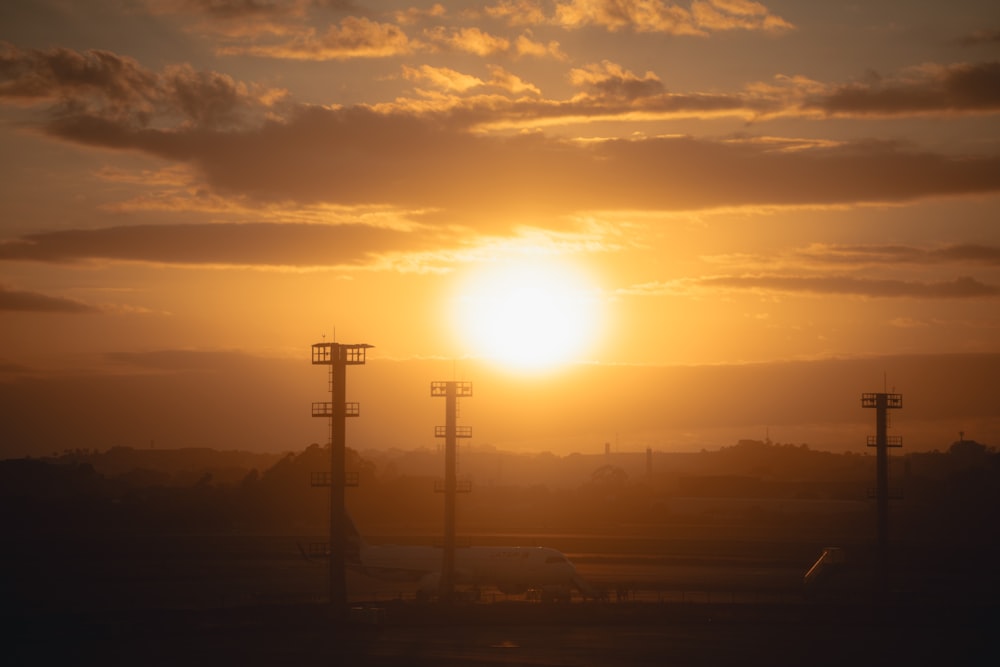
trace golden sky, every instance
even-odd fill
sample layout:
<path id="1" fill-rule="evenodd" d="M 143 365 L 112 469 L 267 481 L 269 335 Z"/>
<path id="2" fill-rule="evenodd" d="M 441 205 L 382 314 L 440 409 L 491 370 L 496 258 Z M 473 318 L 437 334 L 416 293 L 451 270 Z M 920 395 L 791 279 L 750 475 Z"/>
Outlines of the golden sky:
<path id="1" fill-rule="evenodd" d="M 167 396 L 178 375 L 219 359 L 303 364 L 310 378 L 309 345 L 322 339 L 371 343 L 370 357 L 412 376 L 421 360 L 439 360 L 433 372 L 520 383 L 523 395 L 553 387 L 544 397 L 567 413 L 549 425 L 548 445 L 568 452 L 628 434 L 634 447 L 704 446 L 716 428 L 744 429 L 796 423 L 796 417 L 764 406 L 738 423 L 711 418 L 708 404 L 703 421 L 684 425 L 650 409 L 579 429 L 574 405 L 599 405 L 604 388 L 615 387 L 622 404 L 677 401 L 683 389 L 631 374 L 698 367 L 703 384 L 714 370 L 769 369 L 814 362 L 813 386 L 828 386 L 837 360 L 873 359 L 842 387 L 853 410 L 859 391 L 880 390 L 886 368 L 934 369 L 944 354 L 981 359 L 960 382 L 968 406 L 996 389 L 1000 334 L 1000 8 L 996 1 L 823 3 L 732 0 L 500 0 L 484 3 L 411 3 L 322 0 L 4 0 L 0 10 L 0 390 L 24 404 L 7 410 L 8 439 L 46 431 L 17 415 L 45 415 L 55 386 L 70 376 L 82 391 L 115 378 L 141 376 Z M 1000 444 L 1000 407 L 956 407 L 921 446 L 948 446 L 943 434 L 965 429 L 985 443 Z M 87 423 L 87 443 L 142 444 L 156 438 L 169 416 L 123 428 L 109 412 Z M 483 400 L 484 442 L 545 448 L 544 438 L 504 431 L 503 405 Z M 792 437 L 832 447 L 847 447 L 818 409 Z M 196 425 L 165 438 L 174 445 L 224 443 Z M 907 391 L 943 391 L 937 376 L 915 371 Z M 405 412 L 440 411 L 423 387 Z M 609 380 L 565 383 L 581 365 Z M 264 394 L 275 385 L 243 379 Z"/>

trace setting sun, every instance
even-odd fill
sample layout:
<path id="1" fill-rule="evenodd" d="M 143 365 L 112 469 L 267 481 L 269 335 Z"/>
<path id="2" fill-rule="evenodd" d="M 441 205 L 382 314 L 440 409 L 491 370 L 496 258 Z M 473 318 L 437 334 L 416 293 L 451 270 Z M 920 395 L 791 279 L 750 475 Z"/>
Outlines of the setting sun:
<path id="1" fill-rule="evenodd" d="M 508 367 L 524 370 L 539 370 L 578 359 L 595 340 L 598 327 L 598 309 L 592 284 L 581 271 L 568 265 L 551 262 L 536 262 L 491 266 L 469 277 L 462 285 L 457 303 L 457 327 L 464 343 L 474 355 L 484 357 Z"/>

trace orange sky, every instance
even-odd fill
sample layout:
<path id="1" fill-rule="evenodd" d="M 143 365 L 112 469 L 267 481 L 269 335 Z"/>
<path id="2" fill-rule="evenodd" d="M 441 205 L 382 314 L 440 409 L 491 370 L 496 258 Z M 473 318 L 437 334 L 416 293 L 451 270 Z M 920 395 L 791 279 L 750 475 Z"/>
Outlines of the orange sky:
<path id="1" fill-rule="evenodd" d="M 871 417 L 856 405 L 859 392 L 880 389 L 884 373 L 914 408 L 896 421 L 915 448 L 946 447 L 961 429 L 981 442 L 1000 445 L 1000 406 L 981 397 L 999 394 L 1000 341 L 1000 7 L 992 1 L 819 3 L 724 0 L 505 0 L 489 3 L 373 3 L 327 0 L 154 0 L 73 2 L 6 0 L 0 7 L 0 389 L 5 397 L 0 455 L 50 451 L 75 438 L 92 446 L 164 444 L 238 446 L 254 433 L 275 433 L 253 447 L 297 448 L 324 437 L 321 424 L 283 412 L 225 443 L 226 425 L 210 425 L 211 404 L 188 415 L 186 401 L 206 368 L 253 393 L 254 415 L 293 408 L 273 396 L 274 388 L 322 401 L 322 371 L 308 367 L 309 345 L 326 338 L 373 344 L 371 378 L 414 388 L 413 404 L 386 386 L 357 385 L 369 403 L 391 393 L 404 419 L 354 426 L 372 445 L 427 444 L 424 421 L 441 421 L 424 385 L 454 373 L 477 382 L 476 443 L 582 452 L 614 439 L 626 446 L 682 449 L 764 435 L 845 450 Z M 510 399 L 493 385 L 554 407 L 543 425 L 512 429 Z M 107 396 L 83 412 L 72 434 L 47 423 L 71 408 L 49 400 Z M 781 410 L 787 370 L 816 391 L 816 404 Z M 711 382 L 725 382 L 727 403 L 747 401 L 753 411 L 711 406 Z M 144 420 L 134 394 L 174 398 Z M 684 405 L 688 418 L 635 405 Z M 615 410 L 603 420 L 592 414 L 611 392 Z M 170 410 L 187 415 L 185 429 L 170 428 Z M 845 394 L 853 413 L 825 407 Z M 107 404 L 132 404 L 127 420 Z M 695 392 L 674 382 L 688 372 Z"/>

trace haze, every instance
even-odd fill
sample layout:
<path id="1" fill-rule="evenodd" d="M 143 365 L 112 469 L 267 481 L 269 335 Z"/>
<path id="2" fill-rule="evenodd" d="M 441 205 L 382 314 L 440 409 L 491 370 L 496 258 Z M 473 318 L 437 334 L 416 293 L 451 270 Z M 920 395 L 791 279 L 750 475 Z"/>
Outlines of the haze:
<path id="1" fill-rule="evenodd" d="M 836 451 L 863 450 L 873 417 L 859 406 L 862 391 L 896 390 L 906 402 L 895 423 L 908 451 L 946 448 L 960 433 L 990 446 L 1000 442 L 1000 231 L 1000 13 L 995 2 L 821 4 L 735 0 L 628 2 L 361 3 L 278 0 L 271 2 L 65 2 L 6 0 L 0 14 L 0 457 L 46 454 L 69 447 L 210 447 L 282 452 L 325 440 L 323 420 L 309 420 L 309 402 L 327 398 L 324 372 L 309 365 L 309 345 L 324 340 L 373 344 L 368 365 L 349 371 L 348 399 L 363 404 L 348 437 L 357 449 L 429 446 L 442 408 L 427 395 L 430 381 L 457 378 L 475 381 L 476 395 L 461 405 L 475 445 L 555 453 L 697 449 L 768 437 Z"/>

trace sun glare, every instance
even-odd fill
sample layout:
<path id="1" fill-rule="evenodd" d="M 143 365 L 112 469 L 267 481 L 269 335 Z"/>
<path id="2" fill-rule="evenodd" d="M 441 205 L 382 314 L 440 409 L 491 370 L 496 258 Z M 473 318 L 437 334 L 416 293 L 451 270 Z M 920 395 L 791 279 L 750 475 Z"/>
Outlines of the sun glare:
<path id="1" fill-rule="evenodd" d="M 463 342 L 474 355 L 484 357 L 507 367 L 535 371 L 578 360 L 595 341 L 599 322 L 594 287 L 581 271 L 568 265 L 554 262 L 539 262 L 496 265 L 483 269 L 469 277 L 461 287 L 457 314 L 458 326 Z"/>

